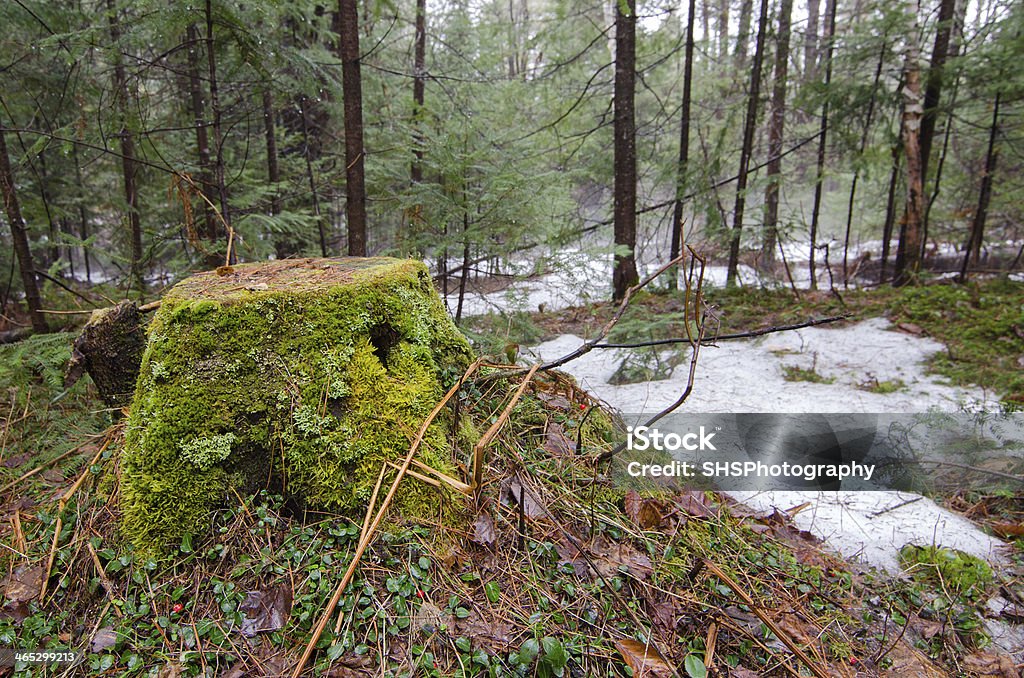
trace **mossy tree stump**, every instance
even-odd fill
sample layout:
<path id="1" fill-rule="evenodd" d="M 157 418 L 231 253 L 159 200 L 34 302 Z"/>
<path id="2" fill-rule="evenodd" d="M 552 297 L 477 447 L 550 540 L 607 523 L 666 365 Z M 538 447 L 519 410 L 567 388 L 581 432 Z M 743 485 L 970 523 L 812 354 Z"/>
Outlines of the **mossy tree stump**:
<path id="1" fill-rule="evenodd" d="M 150 329 L 128 425 L 122 468 L 122 532 L 139 550 L 157 554 L 177 545 L 185 534 L 200 534 L 208 528 L 212 510 L 232 497 L 269 486 L 306 506 L 352 512 L 365 509 L 383 463 L 401 459 L 420 424 L 470 359 L 470 347 L 449 318 L 422 262 L 385 258 L 297 259 L 248 265 L 196 275 L 178 284 L 166 295 Z M 421 458 L 439 470 L 453 470 L 442 419 L 429 430 Z M 436 512 L 437 493 L 409 482 L 397 499 L 398 506 Z"/>

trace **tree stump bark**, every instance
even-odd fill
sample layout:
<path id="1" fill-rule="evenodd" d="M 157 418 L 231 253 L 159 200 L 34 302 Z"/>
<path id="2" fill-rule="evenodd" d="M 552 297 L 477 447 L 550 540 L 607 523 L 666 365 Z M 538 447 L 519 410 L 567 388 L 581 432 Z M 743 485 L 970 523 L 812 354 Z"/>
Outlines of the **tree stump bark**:
<path id="1" fill-rule="evenodd" d="M 69 388 L 86 371 L 92 378 L 104 402 L 111 407 L 121 408 L 129 404 L 134 393 L 146 339 L 142 315 L 134 302 L 124 301 L 113 307 L 94 311 L 88 323 L 73 344 L 72 357 L 65 382 Z"/>

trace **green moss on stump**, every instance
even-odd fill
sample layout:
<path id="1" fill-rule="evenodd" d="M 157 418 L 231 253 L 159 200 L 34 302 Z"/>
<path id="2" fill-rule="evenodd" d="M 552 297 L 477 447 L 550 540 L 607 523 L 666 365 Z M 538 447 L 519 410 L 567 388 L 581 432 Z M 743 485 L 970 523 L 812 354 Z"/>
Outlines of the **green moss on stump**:
<path id="1" fill-rule="evenodd" d="M 470 360 L 471 349 L 449 318 L 421 262 L 386 258 L 293 260 L 236 266 L 232 270 L 199 274 L 179 283 L 166 295 L 151 325 L 127 432 L 122 468 L 122 532 L 139 550 L 155 554 L 177 545 L 184 534 L 200 534 L 208 528 L 211 510 L 226 499 L 270 485 L 308 506 L 356 513 L 365 508 L 383 462 L 402 459 L 419 425 Z M 430 428 L 419 458 L 438 469 L 452 472 L 442 418 Z M 396 499 L 398 507 L 436 515 L 438 492 L 417 483 L 407 483 Z"/>

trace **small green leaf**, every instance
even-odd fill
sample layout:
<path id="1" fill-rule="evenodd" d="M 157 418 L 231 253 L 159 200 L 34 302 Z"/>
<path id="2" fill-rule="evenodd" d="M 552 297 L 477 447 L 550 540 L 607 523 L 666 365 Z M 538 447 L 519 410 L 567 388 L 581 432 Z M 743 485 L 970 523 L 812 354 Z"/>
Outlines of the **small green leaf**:
<path id="1" fill-rule="evenodd" d="M 464 652 L 469 652 L 471 649 L 471 641 L 465 637 L 461 637 L 455 640 L 455 644 L 458 649 Z"/>
<path id="2" fill-rule="evenodd" d="M 488 600 L 492 603 L 497 603 L 500 599 L 500 587 L 497 582 L 491 581 L 484 586 L 484 590 Z"/>
<path id="3" fill-rule="evenodd" d="M 707 669 L 702 659 L 696 655 L 690 654 L 684 659 L 684 668 L 687 674 L 691 678 L 706 678 L 707 674 Z"/>
<path id="4" fill-rule="evenodd" d="M 525 641 L 520 648 L 518 654 L 518 663 L 522 666 L 527 666 L 531 665 L 538 655 L 540 651 L 540 643 L 534 638 L 530 638 Z"/>
<path id="5" fill-rule="evenodd" d="M 546 636 L 540 640 L 545 656 L 545 660 L 555 672 L 559 676 L 562 670 L 568 662 L 568 656 L 563 645 L 557 638 Z"/>

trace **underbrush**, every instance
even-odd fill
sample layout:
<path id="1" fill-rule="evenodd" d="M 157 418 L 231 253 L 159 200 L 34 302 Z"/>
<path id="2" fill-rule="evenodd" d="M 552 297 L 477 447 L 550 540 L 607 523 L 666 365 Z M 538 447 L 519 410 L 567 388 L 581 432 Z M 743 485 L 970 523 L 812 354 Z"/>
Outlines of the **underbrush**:
<path id="1" fill-rule="evenodd" d="M 941 629 L 925 638 L 899 622 L 918 618 L 937 587 L 925 580 L 878 585 L 827 553 L 783 513 L 753 514 L 714 493 L 655 485 L 640 493 L 611 485 L 609 469 L 592 461 L 612 444 L 614 424 L 607 412 L 567 379 L 554 373 L 535 380 L 490 448 L 482 491 L 471 497 L 438 488 L 447 518 L 392 514 L 369 548 L 320 636 L 305 675 L 354 676 L 555 676 L 858 675 L 886 668 L 912 643 L 950 667 L 985 645 L 984 633 Z M 57 401 L 66 338 L 44 337 L 10 349 L 0 369 L 16 408 L 5 425 L 5 449 L 29 455 L 22 466 L 0 469 L 6 492 L 0 534 L 6 603 L 0 612 L 0 645 L 28 649 L 76 649 L 83 659 L 75 668 L 16 665 L 14 675 L 210 676 L 289 675 L 365 532 L 362 517 L 325 514 L 269 492 L 226 497 L 210 517 L 208 534 L 183 538 L 172 556 L 159 561 L 140 558 L 119 537 L 118 478 L 122 427 L 110 424 L 85 380 Z M 451 453 L 465 475 L 470 445 L 503 409 L 517 381 L 491 373 L 463 387 L 459 399 L 461 446 Z M 960 604 L 961 627 L 977 617 L 970 604 Z M 910 653 L 921 670 L 932 661 Z"/>

